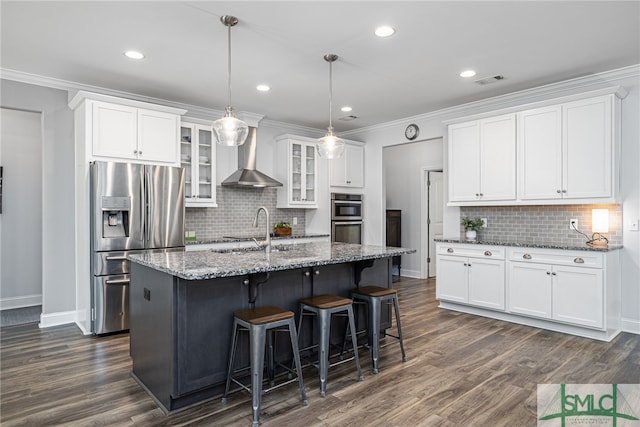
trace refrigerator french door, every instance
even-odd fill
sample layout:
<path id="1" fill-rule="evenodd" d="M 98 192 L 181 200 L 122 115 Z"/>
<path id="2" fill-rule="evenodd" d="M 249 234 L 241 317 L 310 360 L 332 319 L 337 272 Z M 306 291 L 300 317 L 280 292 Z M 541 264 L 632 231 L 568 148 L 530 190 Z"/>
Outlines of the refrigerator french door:
<path id="1" fill-rule="evenodd" d="M 90 172 L 91 234 L 92 331 L 95 335 L 128 330 L 129 326 L 129 262 L 126 258 L 131 251 L 150 250 L 166 251 L 184 247 L 184 216 L 185 210 L 184 191 L 185 169 L 173 167 L 97 161 L 91 164 Z"/>

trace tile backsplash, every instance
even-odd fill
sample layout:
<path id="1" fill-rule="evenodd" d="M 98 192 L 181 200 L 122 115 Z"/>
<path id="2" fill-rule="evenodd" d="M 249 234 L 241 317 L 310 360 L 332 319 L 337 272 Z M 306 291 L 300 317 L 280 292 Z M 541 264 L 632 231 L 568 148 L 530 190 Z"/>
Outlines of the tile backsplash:
<path id="1" fill-rule="evenodd" d="M 609 232 L 602 234 L 608 238 L 610 245 L 622 245 L 622 206 L 615 204 L 606 205 L 557 205 L 522 206 L 466 207 L 460 207 L 460 214 L 461 218 L 465 216 L 487 218 L 487 227 L 478 232 L 478 240 L 509 242 L 520 241 L 526 241 L 534 243 L 544 243 L 551 242 L 570 245 L 574 244 L 579 245 L 585 243 L 588 238 L 569 228 L 569 219 L 578 218 L 578 230 L 591 237 L 592 209 L 601 208 L 609 210 Z M 461 225 L 460 232 L 463 237 L 464 231 Z"/>
<path id="2" fill-rule="evenodd" d="M 218 207 L 212 208 L 186 208 L 185 221 L 185 231 L 195 231 L 197 240 L 216 239 L 228 236 L 254 236 L 263 235 L 265 228 L 265 216 L 261 212 L 257 229 L 252 226 L 254 218 L 259 207 L 265 206 L 270 214 L 271 229 L 276 222 L 289 222 L 292 226 L 292 235 L 305 235 L 305 209 L 276 209 L 277 188 L 265 188 L 259 189 L 216 186 L 216 194 Z M 297 225 L 293 224 L 293 217 L 297 217 Z"/>

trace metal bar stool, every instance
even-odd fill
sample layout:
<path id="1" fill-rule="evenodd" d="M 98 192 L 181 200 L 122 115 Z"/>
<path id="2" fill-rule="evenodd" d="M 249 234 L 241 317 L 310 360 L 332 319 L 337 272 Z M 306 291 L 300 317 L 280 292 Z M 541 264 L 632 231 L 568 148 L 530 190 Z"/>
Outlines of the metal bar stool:
<path id="1" fill-rule="evenodd" d="M 386 334 L 399 340 L 402 356 L 402 361 L 406 362 L 406 357 L 403 343 L 399 308 L 397 295 L 397 291 L 393 289 L 376 286 L 364 286 L 351 291 L 354 302 L 361 301 L 366 303 L 368 310 L 368 324 L 367 326 L 369 341 L 372 351 L 373 374 L 378 374 L 378 360 L 380 345 L 380 319 L 382 302 L 388 303 L 393 302 L 398 336 Z"/>
<path id="2" fill-rule="evenodd" d="M 297 379 L 303 405 L 308 403 L 304 388 L 301 367 L 298 345 L 298 341 L 293 312 L 272 306 L 266 306 L 258 308 L 234 312 L 234 322 L 227 377 L 225 391 L 221 402 L 225 403 L 232 381 L 252 394 L 253 423 L 252 427 L 258 427 L 262 394 L 291 383 Z M 268 358 L 270 383 L 272 387 L 262 390 L 263 379 L 265 348 L 267 333 L 271 334 L 279 330 L 288 330 L 292 347 L 297 376 L 273 387 L 273 371 L 274 373 L 272 346 Z M 247 369 L 233 370 L 238 334 L 240 330 L 248 330 L 250 338 L 250 360 L 251 384 L 250 388 L 233 378 L 233 374 Z M 269 336 L 269 342 L 273 342 L 273 337 Z M 288 329 L 277 329 L 284 327 Z M 289 368 L 284 368 L 292 372 Z"/>
<path id="3" fill-rule="evenodd" d="M 338 362 L 333 365 L 329 365 L 329 358 L 330 354 L 329 349 L 330 336 L 331 316 L 336 313 L 346 313 L 348 317 L 352 340 L 356 343 L 355 324 L 351 299 L 332 295 L 320 295 L 299 300 L 300 314 L 298 330 L 302 327 L 302 320 L 305 315 L 313 314 L 317 316 L 318 321 L 319 343 L 300 350 L 302 351 L 307 350 L 315 347 L 319 347 L 318 357 L 319 361 L 320 393 L 321 397 L 325 398 L 328 372 L 329 367 L 346 361 Z M 362 381 L 363 377 L 359 360 L 357 345 L 353 346 L 354 357 L 358 373 L 358 380 Z"/>

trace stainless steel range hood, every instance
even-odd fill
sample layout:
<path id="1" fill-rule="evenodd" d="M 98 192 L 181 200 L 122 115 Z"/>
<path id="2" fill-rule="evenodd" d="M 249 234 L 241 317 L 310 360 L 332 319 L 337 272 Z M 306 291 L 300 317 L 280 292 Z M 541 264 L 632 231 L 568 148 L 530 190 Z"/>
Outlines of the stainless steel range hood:
<path id="1" fill-rule="evenodd" d="M 238 170 L 236 171 L 221 183 L 222 186 L 243 187 L 255 187 L 259 188 L 266 187 L 279 187 L 283 184 L 257 170 L 256 169 L 257 133 L 257 128 L 253 127 L 249 127 L 249 134 L 245 143 L 238 147 Z"/>

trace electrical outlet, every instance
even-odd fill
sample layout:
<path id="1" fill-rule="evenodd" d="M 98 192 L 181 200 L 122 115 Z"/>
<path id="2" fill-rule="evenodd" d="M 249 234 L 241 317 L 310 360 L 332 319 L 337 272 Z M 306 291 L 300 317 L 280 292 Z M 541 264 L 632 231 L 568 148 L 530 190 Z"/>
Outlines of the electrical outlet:
<path id="1" fill-rule="evenodd" d="M 487 218 L 481 218 L 482 222 L 482 226 L 483 228 L 487 228 Z"/>
<path id="2" fill-rule="evenodd" d="M 638 219 L 630 221 L 629 226 L 629 231 L 639 231 L 639 224 L 640 220 Z"/>
<path id="3" fill-rule="evenodd" d="M 293 225 L 297 225 L 298 221 L 297 217 L 293 217 L 292 221 Z"/>
<path id="4" fill-rule="evenodd" d="M 569 222 L 569 227 L 567 227 L 571 230 L 577 229 L 578 227 L 578 219 L 576 218 L 571 218 Z"/>

